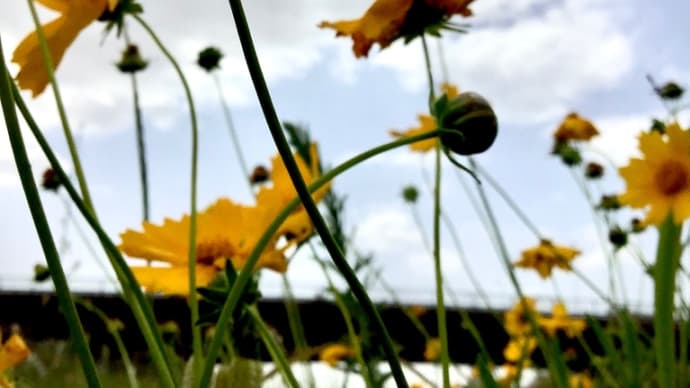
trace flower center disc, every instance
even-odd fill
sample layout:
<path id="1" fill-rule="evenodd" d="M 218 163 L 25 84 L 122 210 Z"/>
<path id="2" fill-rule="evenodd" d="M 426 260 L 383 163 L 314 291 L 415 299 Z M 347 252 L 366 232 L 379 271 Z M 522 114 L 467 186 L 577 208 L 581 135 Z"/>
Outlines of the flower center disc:
<path id="1" fill-rule="evenodd" d="M 688 184 L 688 177 L 685 168 L 680 162 L 670 160 L 662 164 L 656 173 L 655 178 L 658 187 L 664 195 L 674 195 L 686 188 Z"/>

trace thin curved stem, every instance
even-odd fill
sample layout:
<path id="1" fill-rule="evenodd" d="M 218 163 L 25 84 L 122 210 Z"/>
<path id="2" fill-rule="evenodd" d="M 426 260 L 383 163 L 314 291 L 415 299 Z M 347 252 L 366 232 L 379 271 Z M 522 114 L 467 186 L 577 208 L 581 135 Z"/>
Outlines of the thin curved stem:
<path id="1" fill-rule="evenodd" d="M 211 74 L 218 92 L 219 98 L 223 112 L 224 118 L 232 141 L 236 156 L 240 166 L 243 176 L 243 180 L 247 183 L 249 191 L 252 197 L 255 195 L 250 178 L 250 173 L 242 151 L 241 145 L 239 139 L 229 107 L 224 96 L 221 84 L 216 71 Z"/>
<path id="2" fill-rule="evenodd" d="M 345 279 L 367 315 L 372 319 L 375 329 L 381 337 L 383 350 L 391 369 L 391 373 L 399 386 L 404 387 L 408 385 L 404 375 L 391 338 L 381 318 L 363 286 L 343 255 L 338 243 L 334 240 L 309 191 L 299 170 L 282 128 L 265 81 L 253 42 L 242 4 L 240 0 L 229 0 L 230 5 L 248 69 L 268 126 L 274 141 L 297 192 L 307 213 L 334 263 Z"/>
<path id="3" fill-rule="evenodd" d="M 299 388 L 300 386 L 296 378 L 292 372 L 289 362 L 285 357 L 283 351 L 281 350 L 274 337 L 264 322 L 256 306 L 249 306 L 247 310 L 257 328 L 258 333 L 267 349 L 277 368 L 282 375 L 289 388 Z"/>
<path id="4" fill-rule="evenodd" d="M 27 0 L 35 27 L 38 38 L 39 47 L 43 58 L 45 67 L 53 92 L 64 135 L 66 140 L 76 175 L 84 201 L 88 208 L 95 214 L 95 211 L 77 149 L 64 106 L 56 78 L 53 63 L 46 39 L 44 31 L 35 9 L 34 0 Z"/>
<path id="5" fill-rule="evenodd" d="M 196 296 L 196 245 L 197 223 L 197 185 L 198 141 L 198 127 L 193 98 L 187 80 L 178 63 L 150 26 L 140 17 L 135 14 L 134 19 L 146 30 L 174 68 L 183 86 L 190 116 L 191 134 L 191 165 L 189 235 L 188 267 L 189 277 L 188 281 L 190 293 L 189 301 L 191 316 L 191 327 L 193 339 L 193 370 L 194 382 L 198 381 L 200 371 L 203 363 L 202 340 L 200 328 L 197 324 L 199 317 L 198 300 Z"/>
<path id="6" fill-rule="evenodd" d="M 246 264 L 240 272 L 221 310 L 216 327 L 226 327 L 245 286 L 253 274 L 253 269 L 258 260 L 259 256 L 279 227 L 300 204 L 300 198 L 296 197 L 291 201 L 278 213 L 273 221 L 267 228 L 259 239 L 248 257 Z M 419 135 L 400 139 L 374 148 L 359 154 L 320 176 L 310 184 L 309 191 L 314 192 L 342 173 L 372 157 L 398 147 L 404 146 L 422 140 L 438 136 L 441 131 L 432 131 Z M 214 334 L 208 349 L 206 362 L 202 376 L 201 385 L 205 387 L 210 381 L 214 364 L 223 342 L 224 332 L 218 329 Z"/>
<path id="7" fill-rule="evenodd" d="M 162 386 L 168 388 L 176 386 L 166 355 L 162 339 L 152 310 L 132 272 L 117 248 L 99 223 L 95 215 L 79 195 L 49 144 L 27 108 L 16 85 L 12 85 L 12 91 L 16 105 L 22 114 L 27 125 L 75 206 L 96 234 L 110 260 L 122 287 L 124 297 L 131 309 L 151 353 L 152 360 L 160 376 Z"/>
<path id="8" fill-rule="evenodd" d="M 17 169 L 23 189 L 33 220 L 51 275 L 60 307 L 69 328 L 71 340 L 79 357 L 84 374 L 89 387 L 96 388 L 101 386 L 93 357 L 74 303 L 53 237 L 43 208 L 38 190 L 32 174 L 31 166 L 25 146 L 16 112 L 11 83 L 6 66 L 1 43 L 0 41 L 0 98 L 6 126 Z"/>

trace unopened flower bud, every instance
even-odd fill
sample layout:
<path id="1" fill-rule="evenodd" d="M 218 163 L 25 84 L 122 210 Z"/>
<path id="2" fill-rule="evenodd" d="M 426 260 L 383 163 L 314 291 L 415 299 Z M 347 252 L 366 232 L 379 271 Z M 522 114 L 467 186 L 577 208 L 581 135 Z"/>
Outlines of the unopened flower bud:
<path id="1" fill-rule="evenodd" d="M 685 90 L 675 82 L 668 82 L 656 90 L 658 94 L 662 99 L 675 100 L 681 98 Z"/>
<path id="2" fill-rule="evenodd" d="M 445 106 L 440 106 L 436 114 L 441 127 L 454 132 L 443 132 L 440 137 L 442 144 L 453 152 L 463 155 L 470 155 L 484 152 L 492 145 L 497 135 L 498 128 L 497 117 L 488 101 L 479 94 L 472 92 L 464 92 L 446 102 Z"/>
<path id="3" fill-rule="evenodd" d="M 573 166 L 578 165 L 582 162 L 582 158 L 579 151 L 575 147 L 571 146 L 568 142 L 557 142 L 552 150 L 552 154 L 560 156 L 562 162 L 568 166 Z"/>
<path id="4" fill-rule="evenodd" d="M 126 49 L 122 52 L 122 56 L 120 60 L 116 65 L 121 72 L 126 73 L 135 73 L 139 71 L 143 70 L 147 67 L 148 63 L 147 61 L 143 60 L 139 52 L 138 46 L 131 44 L 126 47 Z"/>
<path id="5" fill-rule="evenodd" d="M 609 232 L 608 238 L 616 250 L 622 248 L 627 244 L 628 238 L 627 233 L 618 226 L 614 226 Z"/>
<path id="6" fill-rule="evenodd" d="M 597 179 L 602 177 L 604 172 L 604 167 L 600 164 L 595 162 L 591 162 L 586 165 L 585 172 L 585 176 L 590 179 Z"/>
<path id="7" fill-rule="evenodd" d="M 652 119 L 652 124 L 650 128 L 650 132 L 659 132 L 660 134 L 664 134 L 666 126 L 664 122 L 660 120 L 656 119 Z"/>
<path id="8" fill-rule="evenodd" d="M 215 69 L 220 68 L 219 63 L 223 56 L 222 52 L 218 48 L 214 47 L 207 47 L 198 54 L 197 64 L 201 67 L 208 72 L 210 72 Z"/>
<path id="9" fill-rule="evenodd" d="M 416 203 L 417 200 L 419 195 L 417 188 L 415 186 L 409 185 L 410 186 L 406 186 L 403 190 L 402 195 L 405 201 L 409 203 Z"/>
<path id="10" fill-rule="evenodd" d="M 646 225 L 638 218 L 633 218 L 631 221 L 631 232 L 634 233 L 639 233 L 643 232 L 646 228 Z"/>
<path id="11" fill-rule="evenodd" d="M 603 195 L 600 200 L 599 205 L 598 203 L 597 208 L 606 211 L 617 210 L 621 208 L 621 205 L 617 195 Z"/>
<path id="12" fill-rule="evenodd" d="M 265 166 L 259 165 L 254 168 L 249 178 L 251 184 L 260 184 L 265 182 L 269 180 L 270 176 L 270 172 Z"/>
<path id="13" fill-rule="evenodd" d="M 61 185 L 61 182 L 58 176 L 52 168 L 48 168 L 43 173 L 41 186 L 46 190 L 57 191 Z"/>
<path id="14" fill-rule="evenodd" d="M 51 276 L 50 271 L 47 266 L 40 264 L 36 264 L 34 267 L 34 275 L 33 280 L 38 283 L 48 280 Z"/>

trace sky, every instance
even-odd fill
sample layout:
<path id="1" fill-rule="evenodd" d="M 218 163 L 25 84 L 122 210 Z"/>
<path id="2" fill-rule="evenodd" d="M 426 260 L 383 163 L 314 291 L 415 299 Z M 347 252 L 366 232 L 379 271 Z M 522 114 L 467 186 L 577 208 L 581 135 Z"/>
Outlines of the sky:
<path id="1" fill-rule="evenodd" d="M 441 42 L 444 61 L 439 60 L 437 39 L 431 39 L 432 67 L 439 82 L 446 67 L 448 80 L 463 90 L 479 92 L 491 102 L 499 119 L 499 135 L 492 149 L 476 158 L 501 184 L 547 237 L 583 251 L 573 265 L 600 289 L 608 290 L 608 264 L 587 202 L 568 170 L 550 155 L 551 133 L 571 110 L 591 119 L 602 133 L 591 145 L 620 167 L 636 152 L 636 134 L 648 127 L 652 117 L 664 117 L 664 106 L 655 98 L 645 75 L 690 85 L 690 54 L 687 49 L 689 3 L 667 0 L 651 3 L 640 0 L 476 0 L 472 7 L 475 17 L 456 21 L 471 23 L 469 34 L 445 34 Z M 324 163 L 332 165 L 389 140 L 388 130 L 415 127 L 417 114 L 424 113 L 427 88 L 421 44 L 396 42 L 383 51 L 376 46 L 366 59 L 354 59 L 349 38 L 335 38 L 333 31 L 316 28 L 321 21 L 357 18 L 368 8 L 370 1 L 256 0 L 244 4 L 261 61 L 280 119 L 305 124 L 318 141 Z M 251 86 L 227 2 L 143 1 L 145 18 L 180 63 L 191 84 L 200 124 L 199 207 L 203 208 L 224 195 L 247 204 L 252 201 L 234 154 L 212 78 L 194 64 L 198 51 L 212 44 L 225 53 L 219 77 L 249 165 L 266 164 L 276 152 Z M 114 67 L 125 44 L 113 35 L 103 37 L 103 25 L 96 23 L 84 30 L 63 57 L 57 75 L 99 217 L 114 241 L 127 228 L 140 229 L 141 213 L 130 84 Z M 372 253 L 383 277 L 406 303 L 433 303 L 433 265 L 411 211 L 400 195 L 404 186 L 414 184 L 422 193 L 417 208 L 427 238 L 431 235 L 433 204 L 423 176 L 432 172 L 432 155 L 422 156 L 401 148 L 370 161 L 335 179 L 334 190 L 347 197 L 345 219 L 357 251 Z M 189 210 L 190 128 L 183 90 L 172 68 L 142 28 L 132 21 L 128 31 L 150 66 L 138 78 L 146 133 L 153 222 L 179 217 Z M 34 265 L 44 261 L 19 181 L 6 133 L 0 131 L 0 290 L 42 288 L 30 282 Z M 442 195 L 444 211 L 453 221 L 471 269 L 495 306 L 512 305 L 516 294 L 454 167 L 444 162 Z M 73 289 L 97 292 L 111 290 L 101 266 L 105 259 L 88 229 L 61 194 L 41 194 Z M 516 271 L 526 294 L 538 297 L 542 308 L 548 308 L 552 299 L 562 296 L 573 311 L 590 312 L 605 307 L 594 293 L 574 275 L 557 271 L 552 282 L 529 271 Z M 481 305 L 447 229 L 441 237 L 445 280 L 462 305 Z M 38 123 L 69 170 L 69 157 L 50 89 L 29 101 Z M 651 303 L 652 289 L 637 260 L 624 251 L 615 258 L 627 299 L 643 308 Z M 25 2 L 10 2 L 0 16 L 0 36 L 6 59 L 21 39 L 34 28 Z M 490 194 L 511 258 L 539 241 L 494 193 Z M 288 274 L 298 296 L 308 298 L 322 294 L 325 282 L 321 269 L 305 254 L 290 263 Z M 623 183 L 611 167 L 596 191 L 603 193 L 621 192 Z M 37 146 L 27 139 L 34 174 L 38 179 L 48 164 Z M 265 296 L 280 294 L 281 277 L 265 272 L 261 281 Z M 651 258 L 655 231 L 648 231 L 634 243 Z M 377 301 L 391 299 L 381 286 L 369 288 Z M 600 153 L 588 152 L 584 158 L 604 162 Z M 41 11 L 43 22 L 55 17 L 48 11 Z M 84 239 L 96 248 L 93 254 Z M 621 223 L 631 216 L 624 212 Z"/>

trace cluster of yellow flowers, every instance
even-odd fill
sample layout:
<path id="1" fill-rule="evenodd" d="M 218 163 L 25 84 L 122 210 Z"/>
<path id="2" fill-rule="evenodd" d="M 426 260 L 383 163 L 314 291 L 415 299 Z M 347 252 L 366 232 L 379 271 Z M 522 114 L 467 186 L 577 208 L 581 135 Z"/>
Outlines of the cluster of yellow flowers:
<path id="1" fill-rule="evenodd" d="M 282 159 L 278 155 L 272 159 L 271 184 L 260 188 L 256 196 L 256 206 L 241 205 L 227 198 L 221 198 L 197 215 L 196 256 L 196 283 L 200 286 L 207 285 L 225 265 L 226 259 L 230 260 L 236 269 L 241 270 L 258 240 L 271 222 L 287 203 L 297 196 Z M 147 291 L 185 295 L 189 293 L 188 282 L 189 216 L 185 215 L 179 220 L 166 219 L 161 226 L 144 221 L 142 232 L 127 230 L 121 236 L 120 250 L 129 256 L 153 261 L 154 266 L 143 266 L 131 267 L 139 282 Z M 298 208 L 281 226 L 259 259 L 256 269 L 267 268 L 284 273 L 287 268 L 287 260 L 284 253 L 286 249 L 308 238 L 312 233 L 312 226 L 309 218 L 303 208 Z M 310 183 L 319 176 L 319 160 L 316 144 L 311 144 L 310 167 L 305 163 L 299 155 L 295 156 L 299 169 L 306 183 Z M 326 185 L 314 193 L 314 200 L 319 201 L 330 188 Z M 279 246 L 281 236 L 288 242 Z"/>
<path id="2" fill-rule="evenodd" d="M 503 383 L 508 384 L 517 376 L 517 370 L 529 366 L 530 355 L 538 347 L 538 341 L 534 334 L 534 329 L 541 329 L 549 336 L 554 337 L 559 331 L 571 338 L 579 336 L 586 328 L 585 320 L 569 317 L 565 305 L 561 303 L 554 304 L 551 317 L 543 317 L 536 308 L 536 301 L 531 298 L 524 298 L 516 303 L 513 308 L 504 314 L 504 327 L 510 338 L 509 342 L 504 349 L 503 354 L 506 361 Z"/>

